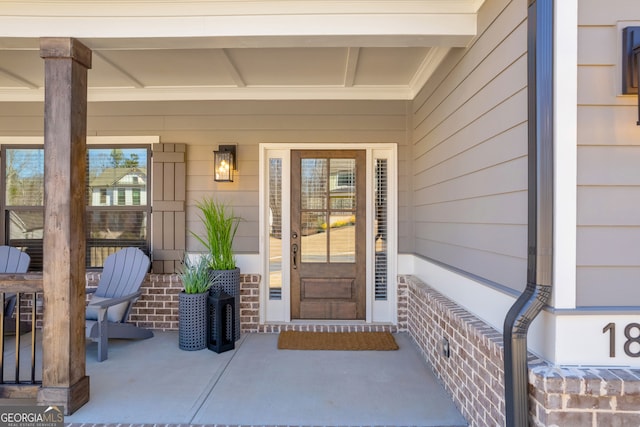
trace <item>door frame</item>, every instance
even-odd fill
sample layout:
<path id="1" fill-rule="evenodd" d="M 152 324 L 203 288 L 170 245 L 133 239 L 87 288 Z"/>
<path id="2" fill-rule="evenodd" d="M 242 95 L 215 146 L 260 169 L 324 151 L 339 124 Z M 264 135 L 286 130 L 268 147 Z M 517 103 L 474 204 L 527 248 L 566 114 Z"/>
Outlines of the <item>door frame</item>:
<path id="1" fill-rule="evenodd" d="M 366 150 L 366 156 L 366 284 L 366 324 L 375 322 L 397 324 L 397 278 L 398 190 L 397 143 L 259 143 L 259 239 L 260 271 L 261 277 L 259 299 L 260 303 L 259 320 L 260 324 L 291 322 L 291 308 L 289 274 L 291 266 L 290 239 L 290 210 L 291 188 L 289 179 L 282 179 L 282 213 L 282 225 L 281 246 L 282 291 L 280 300 L 270 299 L 269 292 L 269 188 L 269 158 L 281 158 L 282 174 L 286 177 L 290 172 L 290 158 L 292 150 Z M 375 160 L 382 158 L 387 159 L 387 204 L 388 239 L 387 244 L 387 299 L 382 301 L 374 299 L 374 270 L 375 266 L 374 231 L 374 184 Z M 353 321 L 358 324 L 363 321 Z"/>

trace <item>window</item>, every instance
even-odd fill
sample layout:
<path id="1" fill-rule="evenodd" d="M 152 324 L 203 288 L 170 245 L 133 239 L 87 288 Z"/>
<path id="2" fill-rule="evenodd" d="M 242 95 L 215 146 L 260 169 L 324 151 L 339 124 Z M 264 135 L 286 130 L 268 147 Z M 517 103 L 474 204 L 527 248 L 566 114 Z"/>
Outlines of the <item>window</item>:
<path id="1" fill-rule="evenodd" d="M 141 189 L 139 188 L 133 188 L 132 191 L 132 205 L 137 206 L 139 206 L 141 203 Z"/>
<path id="2" fill-rule="evenodd" d="M 118 205 L 122 206 L 126 205 L 126 190 L 123 188 L 119 188 L 117 189 L 118 199 Z"/>
<path id="3" fill-rule="evenodd" d="M 125 146 L 121 148 L 89 146 L 87 164 L 87 268 L 101 267 L 107 256 L 124 247 L 138 247 L 149 254 L 149 230 L 150 208 L 147 173 L 150 161 L 149 148 Z M 5 237 L 4 242 L 9 245 L 24 248 L 31 256 L 30 270 L 42 270 L 42 242 L 44 223 L 44 151 L 42 147 L 16 146 L 4 146 L 2 150 L 2 180 L 4 196 L 2 202 Z"/>
<path id="4" fill-rule="evenodd" d="M 269 192 L 268 190 L 269 203 L 269 299 L 274 300 L 282 300 L 282 277 L 283 273 L 282 268 L 281 246 L 282 232 L 282 159 L 272 157 L 269 161 Z"/>
<path id="5" fill-rule="evenodd" d="M 375 284 L 375 300 L 387 300 L 387 285 L 388 267 L 387 263 L 388 251 L 387 247 L 388 233 L 388 212 L 388 196 L 387 159 L 376 159 L 375 168 L 375 181 L 374 185 L 375 191 L 374 201 L 375 217 L 375 272 L 374 276 Z"/>

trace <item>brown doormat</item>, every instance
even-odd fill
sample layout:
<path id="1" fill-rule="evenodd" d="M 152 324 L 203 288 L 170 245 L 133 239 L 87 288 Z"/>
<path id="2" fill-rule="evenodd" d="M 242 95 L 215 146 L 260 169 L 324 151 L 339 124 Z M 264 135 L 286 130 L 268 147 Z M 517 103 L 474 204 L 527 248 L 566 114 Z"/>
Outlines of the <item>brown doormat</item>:
<path id="1" fill-rule="evenodd" d="M 278 349 L 299 350 L 344 350 L 348 351 L 361 350 L 396 350 L 399 348 L 392 334 L 388 332 L 313 332 L 291 331 L 284 331 L 279 334 L 278 345 Z"/>

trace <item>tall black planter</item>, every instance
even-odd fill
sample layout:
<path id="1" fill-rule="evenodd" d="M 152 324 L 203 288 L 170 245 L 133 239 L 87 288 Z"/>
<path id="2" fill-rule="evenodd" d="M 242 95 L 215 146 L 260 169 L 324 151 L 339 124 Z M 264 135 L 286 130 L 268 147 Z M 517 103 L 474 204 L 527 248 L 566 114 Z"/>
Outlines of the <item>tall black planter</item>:
<path id="1" fill-rule="evenodd" d="M 193 294 L 188 294 L 181 290 L 179 297 L 178 318 L 179 340 L 179 348 L 186 351 L 200 350 L 207 347 L 207 304 L 208 292 Z"/>
<path id="2" fill-rule="evenodd" d="M 214 292 L 218 290 L 222 291 L 234 297 L 235 305 L 235 314 L 234 337 L 236 342 L 240 337 L 240 268 L 236 268 L 232 270 L 211 270 L 211 278 L 214 283 L 210 292 Z"/>

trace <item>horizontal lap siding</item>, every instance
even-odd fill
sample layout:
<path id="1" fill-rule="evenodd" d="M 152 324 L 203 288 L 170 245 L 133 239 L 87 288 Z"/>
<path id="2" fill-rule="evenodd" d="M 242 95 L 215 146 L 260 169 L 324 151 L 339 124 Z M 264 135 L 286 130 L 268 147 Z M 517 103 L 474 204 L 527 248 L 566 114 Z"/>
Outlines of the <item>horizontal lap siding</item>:
<path id="1" fill-rule="evenodd" d="M 162 142 L 181 142 L 186 144 L 186 229 L 200 233 L 202 228 L 195 202 L 206 196 L 212 196 L 225 201 L 233 207 L 234 213 L 242 218 L 234 244 L 237 253 L 257 253 L 259 238 L 259 158 L 258 144 L 266 142 L 289 143 L 294 147 L 301 147 L 305 143 L 351 143 L 392 142 L 403 146 L 407 144 L 406 113 L 408 104 L 404 101 L 204 101 L 200 102 L 184 102 L 102 103 L 94 105 L 89 118 L 89 128 L 97 134 L 148 134 L 159 135 Z M 212 170 L 213 152 L 221 144 L 237 144 L 238 169 L 233 183 L 214 183 Z M 186 237 L 187 250 L 198 251 L 203 249 L 189 231 Z"/>
<path id="2" fill-rule="evenodd" d="M 526 284 L 527 216 L 527 117 L 526 2 L 502 0 L 487 1 L 479 12 L 479 35 L 468 48 L 452 50 L 436 73 L 414 101 L 413 118 L 413 212 L 416 253 L 503 286 L 519 290 Z"/>
<path id="3" fill-rule="evenodd" d="M 407 101 L 202 101 L 198 102 L 141 102 L 93 103 L 89 105 L 88 120 L 88 135 L 159 135 L 162 143 L 186 143 L 186 229 L 198 232 L 202 229 L 194 203 L 206 196 L 213 196 L 228 202 L 242 219 L 235 242 L 235 248 L 238 253 L 258 253 L 259 155 L 258 144 L 267 142 L 288 143 L 397 143 L 399 147 L 400 250 L 407 250 L 409 228 L 407 224 L 407 207 L 409 180 L 407 161 L 408 154 Z M 0 136 L 42 135 L 42 103 L 0 103 Z M 234 183 L 214 183 L 212 176 L 213 152 L 219 144 L 238 144 L 238 170 Z M 186 250 L 203 250 L 191 234 L 187 233 Z"/>
<path id="4" fill-rule="evenodd" d="M 638 111 L 636 96 L 621 96 L 621 71 L 618 64 L 621 46 L 621 28 L 627 25 L 640 25 L 640 11 L 636 0 L 621 0 L 614 2 L 604 2 L 597 0 L 585 0 L 579 2 L 578 55 L 578 108 L 577 271 L 577 305 L 583 307 L 640 306 L 640 256 L 637 249 L 640 236 L 640 127 L 636 125 Z"/>
<path id="5" fill-rule="evenodd" d="M 259 200 L 259 143 L 348 143 L 393 142 L 402 146 L 407 144 L 406 113 L 406 102 L 363 102 L 297 102 L 245 102 L 243 108 L 234 108 L 229 112 L 224 110 L 214 111 L 206 117 L 201 114 L 187 117 L 172 117 L 167 120 L 167 126 L 171 126 L 173 138 L 181 137 L 187 140 L 187 229 L 197 231 L 201 228 L 195 202 L 205 196 L 215 195 L 234 207 L 234 212 L 243 219 L 234 242 L 238 253 L 254 253 L 258 251 L 259 220 L 258 204 Z M 212 177 L 212 149 L 223 143 L 237 143 L 239 163 L 236 178 L 233 183 L 214 183 Z M 187 235 L 187 248 L 200 249 L 199 244 L 193 236 Z M 399 188 L 406 188 L 406 175 L 401 172 L 400 179 L 405 185 Z M 400 162 L 407 161 L 400 153 Z M 401 222 L 406 222 L 406 217 L 402 217 Z"/>

